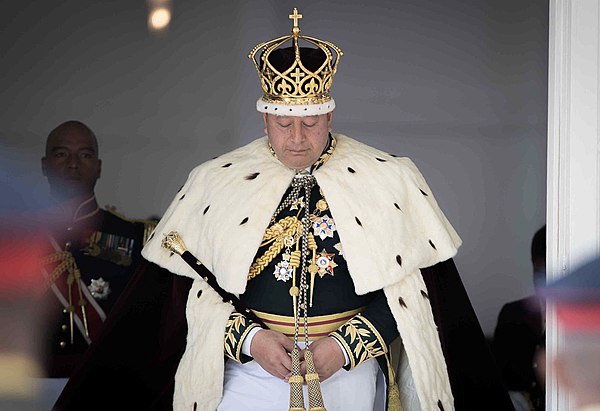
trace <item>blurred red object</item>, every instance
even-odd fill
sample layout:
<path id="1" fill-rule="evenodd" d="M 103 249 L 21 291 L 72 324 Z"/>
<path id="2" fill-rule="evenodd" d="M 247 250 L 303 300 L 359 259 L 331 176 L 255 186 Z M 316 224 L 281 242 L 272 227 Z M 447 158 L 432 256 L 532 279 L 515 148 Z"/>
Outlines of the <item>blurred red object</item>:
<path id="1" fill-rule="evenodd" d="M 43 278 L 41 272 L 41 259 L 50 253 L 49 245 L 46 235 L 41 233 L 25 233 L 15 234 L 15 238 L 7 237 L 4 232 L 0 237 L 0 296 L 4 299 L 26 295 L 36 296 L 40 294 L 43 289 Z"/>

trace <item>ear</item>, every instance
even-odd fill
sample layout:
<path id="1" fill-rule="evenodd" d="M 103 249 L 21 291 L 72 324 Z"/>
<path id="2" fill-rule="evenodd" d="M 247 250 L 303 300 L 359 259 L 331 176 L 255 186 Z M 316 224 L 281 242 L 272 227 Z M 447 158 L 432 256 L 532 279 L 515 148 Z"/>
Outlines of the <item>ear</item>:
<path id="1" fill-rule="evenodd" d="M 47 158 L 45 157 L 44 156 L 41 160 L 41 168 L 43 176 L 47 177 Z"/>
<path id="2" fill-rule="evenodd" d="M 97 178 L 99 179 L 101 175 L 102 165 L 102 160 L 100 159 L 98 159 L 98 173 Z"/>
<path id="3" fill-rule="evenodd" d="M 332 121 L 333 111 L 328 113 L 327 113 L 328 131 L 331 132 L 332 130 Z"/>
<path id="4" fill-rule="evenodd" d="M 267 113 L 263 113 L 264 132 L 266 136 L 267 134 L 268 136 L 267 129 L 267 115 L 268 115 Z"/>

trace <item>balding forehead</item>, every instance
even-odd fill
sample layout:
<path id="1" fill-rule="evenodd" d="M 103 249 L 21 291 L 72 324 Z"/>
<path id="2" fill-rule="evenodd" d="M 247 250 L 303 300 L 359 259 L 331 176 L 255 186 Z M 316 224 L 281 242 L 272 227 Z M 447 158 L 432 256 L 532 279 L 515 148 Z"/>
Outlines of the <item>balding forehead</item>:
<path id="1" fill-rule="evenodd" d="M 59 146 L 69 139 L 77 139 L 81 141 L 87 140 L 87 142 L 92 149 L 98 154 L 98 144 L 97 139 L 93 131 L 89 127 L 82 123 L 77 121 L 69 121 L 61 124 L 51 131 L 46 142 L 46 155 L 49 155 L 50 152 L 54 147 Z"/>

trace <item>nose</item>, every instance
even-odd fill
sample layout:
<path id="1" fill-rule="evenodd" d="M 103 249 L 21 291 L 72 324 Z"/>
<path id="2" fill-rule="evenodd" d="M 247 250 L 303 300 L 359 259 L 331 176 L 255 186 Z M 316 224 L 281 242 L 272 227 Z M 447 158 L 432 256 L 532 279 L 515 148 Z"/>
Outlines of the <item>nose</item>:
<path id="1" fill-rule="evenodd" d="M 69 154 L 67 158 L 67 166 L 70 168 L 78 168 L 80 165 L 80 159 L 78 155 Z"/>
<path id="2" fill-rule="evenodd" d="M 294 143 L 301 143 L 304 139 L 304 129 L 303 129 L 301 121 L 294 121 L 292 126 L 291 133 L 291 141 Z"/>

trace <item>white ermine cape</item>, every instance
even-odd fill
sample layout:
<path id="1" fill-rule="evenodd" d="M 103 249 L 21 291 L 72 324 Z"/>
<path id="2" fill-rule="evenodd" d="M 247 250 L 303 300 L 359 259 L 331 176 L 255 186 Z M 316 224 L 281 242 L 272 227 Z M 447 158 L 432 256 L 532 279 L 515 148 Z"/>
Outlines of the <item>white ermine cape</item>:
<path id="1" fill-rule="evenodd" d="M 453 400 L 446 367 L 430 305 L 421 294 L 426 288 L 419 270 L 455 256 L 461 240 L 440 209 L 423 177 L 411 160 L 393 156 L 342 135 L 336 135 L 337 145 L 329 160 L 313 173 L 328 203 L 338 231 L 351 277 L 358 295 L 383 288 L 401 335 L 421 409 L 438 410 L 438 401 L 448 410 L 453 409 Z M 245 146 L 196 167 L 165 213 L 142 253 L 144 257 L 177 275 L 188 276 L 195 280 L 188 297 L 187 309 L 188 333 L 186 350 L 180 362 L 175 381 L 174 409 L 190 410 L 196 402 L 199 410 L 216 410 L 222 395 L 224 366 L 223 343 L 225 326 L 233 307 L 225 302 L 178 256 L 161 247 L 163 236 L 174 230 L 180 234 L 191 253 L 211 271 L 225 290 L 238 295 L 244 293 L 248 273 L 264 233 L 295 173 L 277 160 L 269 151 L 267 137 L 263 137 Z"/>

